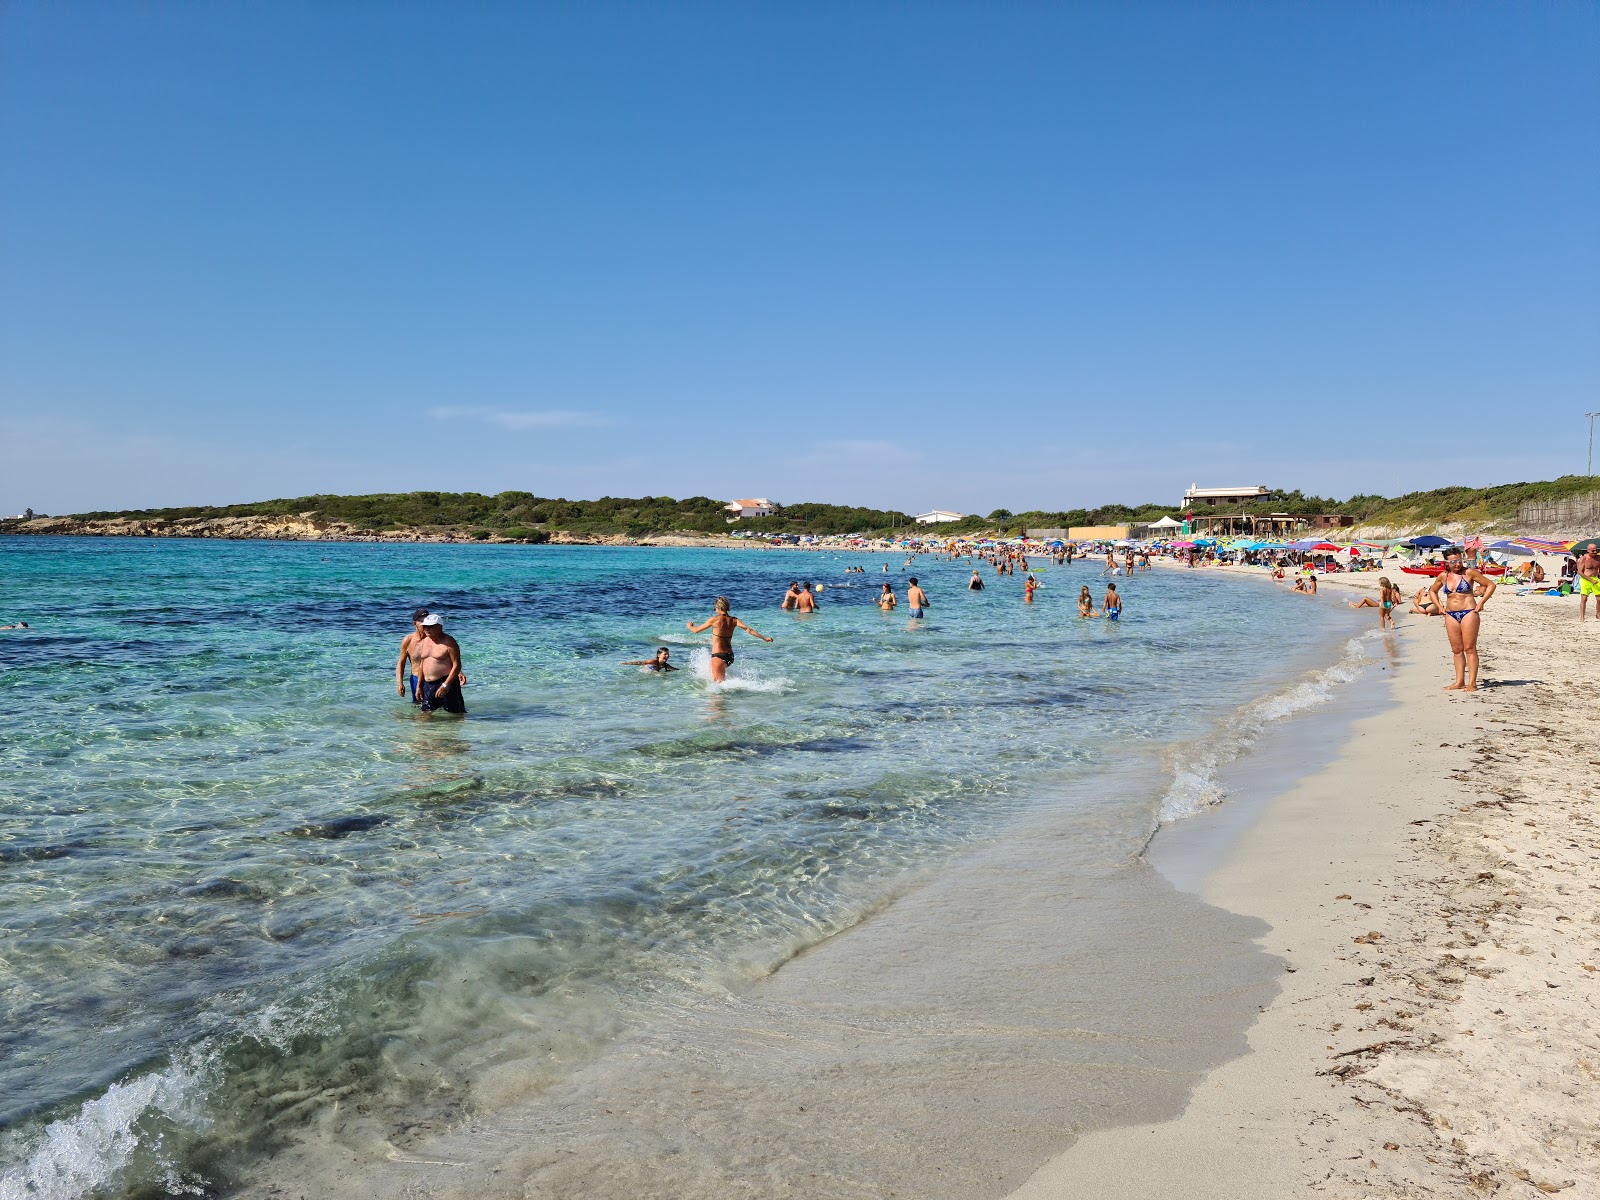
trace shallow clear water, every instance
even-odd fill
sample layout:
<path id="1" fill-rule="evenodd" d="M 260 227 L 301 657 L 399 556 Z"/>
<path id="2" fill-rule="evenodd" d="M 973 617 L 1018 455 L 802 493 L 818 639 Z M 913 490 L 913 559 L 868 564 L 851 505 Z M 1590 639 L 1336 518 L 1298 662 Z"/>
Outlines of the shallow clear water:
<path id="1" fill-rule="evenodd" d="M 1239 746 L 1278 711 L 1302 707 L 1351 620 L 1346 610 L 1212 572 L 1151 571 L 1121 583 L 1127 611 L 1120 625 L 1076 619 L 1075 594 L 1097 566 L 1045 570 L 1037 604 L 1022 605 L 1020 577 L 965 591 L 969 565 L 916 562 L 934 606 L 924 622 L 874 608 L 884 556 L 769 551 L 305 544 L 0 538 L 9 619 L 35 628 L 4 634 L 0 681 L 11 701 L 0 764 L 0 1197 L 215 1187 L 340 1103 L 404 1129 L 410 1113 L 471 1108 L 486 1077 L 532 1089 L 564 1076 L 622 1029 L 762 973 L 856 920 L 910 877 L 1042 805 L 1095 806 L 1095 775 L 1202 735 L 1233 712 Z M 397 646 L 418 603 L 444 614 L 466 657 L 468 718 L 419 716 L 393 689 Z M 1106 807 L 1117 847 L 1149 821 L 1207 801 L 1208 757 L 1183 751 L 1166 798 Z M 720 592 L 775 645 L 740 636 L 729 687 L 710 686 L 703 639 L 686 633 Z M 809 618 L 776 611 L 795 576 L 823 582 L 823 612 Z M 617 665 L 660 644 L 686 669 L 665 678 Z M 889 576 L 902 596 L 906 573 L 895 555 Z"/>

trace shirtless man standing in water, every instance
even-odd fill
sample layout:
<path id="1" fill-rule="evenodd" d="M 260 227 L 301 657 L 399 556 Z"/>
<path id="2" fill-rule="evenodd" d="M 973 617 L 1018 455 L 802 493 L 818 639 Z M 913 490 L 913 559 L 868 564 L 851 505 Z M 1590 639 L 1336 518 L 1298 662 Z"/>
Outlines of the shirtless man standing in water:
<path id="1" fill-rule="evenodd" d="M 698 626 L 691 622 L 685 622 L 690 633 L 699 633 L 710 629 L 712 634 L 711 667 L 713 681 L 720 683 L 725 681 L 727 667 L 733 663 L 734 655 L 731 644 L 731 636 L 735 629 L 742 629 L 750 635 L 769 643 L 775 639 L 759 633 L 729 612 L 730 603 L 725 596 L 719 596 L 715 602 L 713 615 Z"/>
<path id="2" fill-rule="evenodd" d="M 413 633 L 406 635 L 402 641 L 396 669 L 397 695 L 406 696 L 408 689 L 413 703 L 420 703 L 419 684 L 421 677 L 422 648 L 427 639 L 422 630 L 422 623 L 429 614 L 429 610 L 420 607 L 413 614 Z M 459 646 L 451 636 L 442 632 L 442 624 L 437 631 L 445 644 L 454 647 L 459 656 Z M 465 684 L 465 676 L 463 670 L 458 672 L 458 683 Z M 406 669 L 408 661 L 411 669 L 408 680 Z"/>
<path id="3" fill-rule="evenodd" d="M 466 714 L 466 709 L 461 695 L 460 682 L 461 656 L 455 640 L 444 634 L 441 618 L 431 613 L 420 622 L 421 640 L 413 646 L 413 654 L 419 654 L 420 663 L 418 692 L 421 712 L 440 710 L 455 714 Z"/>

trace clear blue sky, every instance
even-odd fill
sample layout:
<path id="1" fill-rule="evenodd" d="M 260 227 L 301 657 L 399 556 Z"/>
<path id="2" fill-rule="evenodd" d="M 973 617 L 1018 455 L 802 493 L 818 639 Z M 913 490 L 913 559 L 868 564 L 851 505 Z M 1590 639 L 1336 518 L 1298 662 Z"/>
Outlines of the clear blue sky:
<path id="1" fill-rule="evenodd" d="M 1584 470 L 1585 418 L 1600 400 L 1600 6 L 1586 3 L 923 4 L 78 3 L 12 0 L 0 8 L 0 509 L 58 512 L 336 492 L 527 489 L 550 496 L 697 494 L 979 511 L 1176 498 L 1186 484 L 1262 483 L 1334 495 L 1510 481 Z"/>

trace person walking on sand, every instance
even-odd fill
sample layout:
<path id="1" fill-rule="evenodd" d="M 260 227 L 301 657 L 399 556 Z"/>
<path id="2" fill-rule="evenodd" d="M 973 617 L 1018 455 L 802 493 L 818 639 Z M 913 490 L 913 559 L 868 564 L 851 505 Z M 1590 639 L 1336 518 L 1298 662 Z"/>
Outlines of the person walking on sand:
<path id="1" fill-rule="evenodd" d="M 817 609 L 816 598 L 812 590 L 812 583 L 808 581 L 803 584 L 795 605 L 796 611 L 803 613 L 814 613 Z"/>
<path id="2" fill-rule="evenodd" d="M 908 604 L 911 618 L 921 618 L 925 616 L 925 611 L 929 604 L 925 592 L 920 588 L 916 576 L 909 579 L 908 594 Z"/>
<path id="3" fill-rule="evenodd" d="M 1446 630 L 1454 660 L 1455 681 L 1444 690 L 1476 691 L 1479 668 L 1477 641 L 1483 608 L 1496 589 L 1495 581 L 1477 569 L 1463 566 L 1461 548 L 1453 547 L 1446 551 L 1444 570 L 1435 579 L 1429 591 L 1435 601 L 1441 604 Z M 1481 596 L 1476 590 L 1483 588 Z"/>
<path id="4" fill-rule="evenodd" d="M 1103 615 L 1110 621 L 1119 621 L 1122 609 L 1122 602 L 1114 582 L 1107 584 L 1107 589 L 1102 604 Z"/>
<path id="5" fill-rule="evenodd" d="M 1364 597 L 1359 601 L 1348 601 L 1350 607 L 1359 609 L 1371 607 L 1380 609 L 1380 629 L 1393 629 L 1395 625 L 1395 617 L 1399 604 L 1405 599 L 1400 588 L 1394 585 L 1385 577 L 1379 577 L 1379 595 L 1376 600 L 1369 596 Z"/>
<path id="6" fill-rule="evenodd" d="M 685 622 L 690 633 L 700 633 L 709 629 L 712 633 L 711 668 L 713 682 L 725 682 L 727 668 L 733 664 L 735 658 L 731 642 L 732 633 L 737 629 L 742 629 L 752 636 L 769 643 L 775 639 L 761 634 L 730 613 L 730 603 L 725 596 L 718 596 L 715 602 L 713 615 L 697 626 L 691 622 Z"/>
<path id="7" fill-rule="evenodd" d="M 1591 543 L 1585 547 L 1583 554 L 1576 562 L 1576 577 L 1577 587 L 1580 597 L 1580 624 L 1585 620 L 1589 597 L 1594 596 L 1596 600 L 1596 618 L 1600 620 L 1600 555 L 1597 555 L 1595 546 Z"/>
<path id="8" fill-rule="evenodd" d="M 441 617 L 430 613 L 419 622 L 420 644 L 417 648 L 420 661 L 418 699 L 421 712 L 430 713 L 436 710 L 465 715 L 466 709 L 460 692 L 461 656 L 455 640 L 444 633 Z"/>

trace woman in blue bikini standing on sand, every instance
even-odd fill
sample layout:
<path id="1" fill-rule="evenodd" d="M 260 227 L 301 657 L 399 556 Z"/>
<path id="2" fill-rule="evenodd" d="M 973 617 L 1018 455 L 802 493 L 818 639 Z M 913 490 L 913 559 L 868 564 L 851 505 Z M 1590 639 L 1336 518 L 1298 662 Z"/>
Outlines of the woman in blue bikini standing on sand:
<path id="1" fill-rule="evenodd" d="M 1429 590 L 1435 601 L 1441 604 L 1446 630 L 1454 657 L 1455 682 L 1445 690 L 1476 691 L 1479 666 L 1477 640 L 1483 608 L 1496 589 L 1494 581 L 1477 569 L 1463 567 L 1461 548 L 1453 547 L 1446 551 L 1444 568 Z M 1479 586 L 1483 588 L 1481 597 L 1476 593 Z"/>

